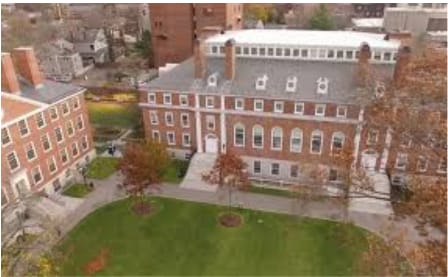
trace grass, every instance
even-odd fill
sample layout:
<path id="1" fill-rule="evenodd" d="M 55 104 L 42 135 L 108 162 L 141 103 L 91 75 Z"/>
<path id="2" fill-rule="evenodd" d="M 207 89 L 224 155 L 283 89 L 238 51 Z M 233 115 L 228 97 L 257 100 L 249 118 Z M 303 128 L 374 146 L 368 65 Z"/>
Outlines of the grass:
<path id="1" fill-rule="evenodd" d="M 354 266 L 366 246 L 365 231 L 351 225 L 345 225 L 328 221 L 293 217 L 285 215 L 245 210 L 238 211 L 244 216 L 244 225 L 237 228 L 223 228 L 217 222 L 217 216 L 225 208 L 212 205 L 187 202 L 172 199 L 152 198 L 158 206 L 156 214 L 145 217 L 134 215 L 130 210 L 130 203 L 128 199 L 112 203 L 92 213 L 70 232 L 60 246 L 63 251 L 70 252 L 70 257 L 62 266 L 62 275 L 78 276 L 83 274 L 83 267 L 104 249 L 108 251 L 106 266 L 97 274 L 102 276 L 135 275 L 171 275 L 210 276 L 249 275 L 253 276 L 296 275 L 355 275 Z"/>
<path id="2" fill-rule="evenodd" d="M 92 124 L 104 126 L 116 127 L 123 128 L 132 128 L 137 125 L 140 120 L 140 111 L 137 104 L 124 104 L 97 102 L 88 102 L 87 105 L 89 113 L 90 120 Z"/>
<path id="3" fill-rule="evenodd" d="M 256 193 L 267 194 L 276 196 L 291 197 L 291 198 L 295 196 L 293 194 L 291 191 L 287 190 L 276 189 L 263 187 L 251 186 L 248 191 L 251 192 Z"/>
<path id="4" fill-rule="evenodd" d="M 117 169 L 120 159 L 111 157 L 97 157 L 88 165 L 87 176 L 89 178 L 100 179 L 104 179 L 108 177 L 114 173 Z"/>
<path id="5" fill-rule="evenodd" d="M 74 197 L 81 198 L 83 197 L 92 191 L 93 189 L 86 185 L 81 183 L 76 183 L 67 188 L 63 193 L 64 195 Z"/>
<path id="6" fill-rule="evenodd" d="M 189 162 L 188 161 L 176 160 L 172 160 L 171 164 L 170 165 L 165 172 L 162 178 L 163 182 L 178 184 L 183 180 L 183 178 L 187 171 Z"/>

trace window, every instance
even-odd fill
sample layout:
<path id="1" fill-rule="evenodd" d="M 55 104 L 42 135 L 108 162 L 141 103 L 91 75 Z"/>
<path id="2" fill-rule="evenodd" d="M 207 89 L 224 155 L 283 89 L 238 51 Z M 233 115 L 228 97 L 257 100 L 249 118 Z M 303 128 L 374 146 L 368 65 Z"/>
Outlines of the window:
<path id="1" fill-rule="evenodd" d="M 343 133 L 339 132 L 335 132 L 332 137 L 332 141 L 331 148 L 332 153 L 338 154 L 341 153 L 345 139 L 345 135 Z"/>
<path id="2" fill-rule="evenodd" d="M 281 101 L 274 101 L 274 112 L 279 113 L 283 113 L 283 102 Z"/>
<path id="3" fill-rule="evenodd" d="M 240 55 L 241 53 L 241 47 L 237 46 L 235 52 L 236 50 L 236 55 Z"/>
<path id="4" fill-rule="evenodd" d="M 319 49 L 319 58 L 325 58 L 326 56 L 326 49 Z"/>
<path id="5" fill-rule="evenodd" d="M 49 141 L 48 133 L 44 135 L 41 138 L 42 145 L 44 152 L 48 152 L 51 148 L 50 139 Z"/>
<path id="6" fill-rule="evenodd" d="M 87 136 L 85 136 L 82 138 L 81 145 L 82 149 L 84 150 L 88 148 L 88 141 Z"/>
<path id="7" fill-rule="evenodd" d="M 67 150 L 68 149 L 64 148 L 60 150 L 60 156 L 62 164 L 66 164 L 68 161 L 68 155 Z"/>
<path id="8" fill-rule="evenodd" d="M 325 111 L 326 105 L 324 104 L 316 104 L 315 107 L 315 116 L 325 116 Z"/>
<path id="9" fill-rule="evenodd" d="M 293 49 L 293 53 L 292 51 L 294 57 L 299 57 L 300 53 L 300 50 L 298 49 Z"/>
<path id="10" fill-rule="evenodd" d="M 167 132 L 167 141 L 168 145 L 175 145 L 175 136 L 174 132 Z"/>
<path id="11" fill-rule="evenodd" d="M 377 61 L 381 60 L 381 52 L 374 52 L 374 60 L 378 60 Z"/>
<path id="12" fill-rule="evenodd" d="M 54 173 L 57 169 L 54 157 L 51 157 L 51 158 L 47 160 L 47 162 L 49 170 L 50 173 Z"/>
<path id="13" fill-rule="evenodd" d="M 13 171 L 19 168 L 19 164 L 17 156 L 15 150 L 7 155 L 7 159 L 10 170 Z"/>
<path id="14" fill-rule="evenodd" d="M 396 169 L 404 169 L 406 168 L 408 155 L 405 153 L 397 153 L 397 156 L 395 166 Z"/>
<path id="15" fill-rule="evenodd" d="M 77 143 L 75 141 L 74 144 L 73 142 L 71 146 L 72 150 L 72 156 L 75 157 L 79 154 L 78 147 Z"/>
<path id="16" fill-rule="evenodd" d="M 46 125 L 43 113 L 41 112 L 37 114 L 36 115 L 36 123 L 38 128 L 40 129 L 42 128 Z"/>
<path id="17" fill-rule="evenodd" d="M 244 99 L 240 98 L 236 98 L 235 101 L 235 110 L 244 110 Z"/>
<path id="18" fill-rule="evenodd" d="M 263 135 L 264 131 L 263 127 L 259 125 L 254 125 L 253 128 L 252 133 L 253 131 L 253 147 L 256 148 L 263 148 Z"/>
<path id="19" fill-rule="evenodd" d="M 180 105 L 183 106 L 188 106 L 188 95 L 183 95 L 185 94 L 179 96 L 180 100 Z"/>
<path id="20" fill-rule="evenodd" d="M 276 48 L 276 56 L 282 56 L 283 52 L 283 49 L 281 48 Z"/>
<path id="21" fill-rule="evenodd" d="M 291 56 L 291 49 L 289 48 L 285 48 L 284 51 L 284 56 L 288 56 L 287 57 Z"/>
<path id="22" fill-rule="evenodd" d="M 71 120 L 66 123 L 66 127 L 68 135 L 69 136 L 73 136 L 74 134 L 73 122 Z"/>
<path id="23" fill-rule="evenodd" d="M 301 152 L 302 148 L 302 133 L 301 129 L 297 128 L 296 128 L 291 131 L 290 147 L 290 151 L 293 152 Z"/>
<path id="24" fill-rule="evenodd" d="M 213 54 L 217 54 L 218 50 L 217 46 L 213 46 L 212 45 L 211 50 Z"/>
<path id="25" fill-rule="evenodd" d="M 367 140 L 367 145 L 372 145 L 377 143 L 379 134 L 378 130 L 376 130 L 372 129 L 368 131 Z"/>
<path id="26" fill-rule="evenodd" d="M 241 147 L 245 145 L 245 126 L 240 123 L 238 123 L 234 125 L 234 145 L 237 146 Z"/>
<path id="27" fill-rule="evenodd" d="M 447 169 L 447 160 L 445 157 L 441 159 L 438 166 L 437 172 L 442 173 L 446 173 Z"/>
<path id="28" fill-rule="evenodd" d="M 346 58 L 349 59 L 353 59 L 353 51 L 346 51 Z"/>
<path id="29" fill-rule="evenodd" d="M 319 77 L 319 79 L 317 81 L 317 93 L 320 94 L 327 94 L 328 90 L 328 78 Z"/>
<path id="30" fill-rule="evenodd" d="M 304 103 L 302 102 L 298 102 L 296 103 L 295 104 L 294 109 L 294 113 L 296 114 L 303 115 L 304 111 Z"/>
<path id="31" fill-rule="evenodd" d="M 183 146 L 189 147 L 190 145 L 191 147 L 191 137 L 189 133 L 184 133 L 183 136 Z"/>
<path id="32" fill-rule="evenodd" d="M 36 158 L 36 154 L 34 146 L 35 145 L 31 142 L 29 143 L 25 146 L 25 150 L 27 158 L 29 161 L 34 160 Z"/>
<path id="33" fill-rule="evenodd" d="M 261 172 L 261 162 L 257 160 L 253 162 L 253 173 L 256 174 L 260 174 Z"/>
<path id="34" fill-rule="evenodd" d="M 9 132 L 10 131 L 6 128 L 4 128 L 1 130 L 2 140 L 2 145 L 5 146 L 11 143 L 12 142 L 11 139 Z"/>
<path id="35" fill-rule="evenodd" d="M 305 58 L 308 57 L 308 49 L 302 49 L 301 52 L 301 56 Z"/>
<path id="36" fill-rule="evenodd" d="M 171 112 L 165 112 L 165 122 L 167 126 L 173 126 L 174 124 L 173 113 Z"/>
<path id="37" fill-rule="evenodd" d="M 63 102 L 65 103 L 62 103 L 62 111 L 63 115 L 67 115 L 69 112 L 69 106 L 67 102 Z"/>
<path id="38" fill-rule="evenodd" d="M 167 105 L 171 105 L 172 103 L 172 97 L 170 93 L 164 93 L 163 96 L 163 104 Z"/>
<path id="39" fill-rule="evenodd" d="M 249 55 L 249 48 L 247 47 L 243 47 L 243 54 L 245 55 Z"/>
<path id="40" fill-rule="evenodd" d="M 207 96 L 206 99 L 206 107 L 209 108 L 214 108 L 214 97 L 212 96 Z"/>
<path id="41" fill-rule="evenodd" d="M 286 89 L 287 92 L 295 92 L 296 90 L 297 81 L 297 77 L 295 76 L 293 77 L 289 77 L 287 78 Z"/>
<path id="42" fill-rule="evenodd" d="M 26 120 L 21 120 L 18 122 L 19 132 L 20 130 L 20 135 L 23 137 L 29 134 L 29 131 L 28 126 Z"/>
<path id="43" fill-rule="evenodd" d="M 427 157 L 421 156 L 419 156 L 417 164 L 417 171 L 420 172 L 425 172 L 427 170 L 427 166 L 428 162 L 426 158 Z"/>
<path id="44" fill-rule="evenodd" d="M 340 118 L 345 118 L 347 114 L 347 107 L 345 106 L 339 106 L 338 105 L 337 110 L 336 116 Z"/>
<path id="45" fill-rule="evenodd" d="M 148 93 L 148 103 L 151 104 L 156 104 L 156 97 L 155 93 Z"/>
<path id="46" fill-rule="evenodd" d="M 335 169 L 330 169 L 329 171 L 329 175 L 328 179 L 331 183 L 332 182 L 338 181 L 338 171 Z"/>
<path id="47" fill-rule="evenodd" d="M 277 176 L 278 174 L 279 176 L 280 167 L 278 163 L 272 163 L 271 166 L 271 175 Z"/>
<path id="48" fill-rule="evenodd" d="M 77 126 L 78 130 L 83 130 L 84 128 L 83 119 L 82 115 L 79 115 L 78 119 L 77 117 Z"/>
<path id="49" fill-rule="evenodd" d="M 152 125 L 158 125 L 158 120 L 157 111 L 151 111 L 149 112 L 150 114 L 150 120 Z"/>
<path id="50" fill-rule="evenodd" d="M 274 150 L 281 150 L 282 148 L 282 139 L 283 133 L 281 128 L 279 127 L 274 127 L 272 130 L 272 139 L 271 148 Z"/>
<path id="51" fill-rule="evenodd" d="M 212 74 L 208 77 L 207 81 L 207 85 L 209 86 L 216 87 L 217 85 L 217 81 L 218 75 L 219 74 L 215 73 L 213 74 Z"/>
<path id="52" fill-rule="evenodd" d="M 386 61 L 390 61 L 392 60 L 392 56 L 391 52 L 384 52 L 383 55 L 383 59 Z"/>
<path id="53" fill-rule="evenodd" d="M 268 56 L 273 56 L 274 54 L 274 52 L 273 48 L 268 48 Z"/>
<path id="54" fill-rule="evenodd" d="M 207 130 L 215 130 L 215 116 L 213 115 L 207 115 L 206 118 L 206 122 Z"/>
<path id="55" fill-rule="evenodd" d="M 78 97 L 74 97 L 72 101 L 73 101 L 73 109 L 76 110 L 80 107 L 79 99 Z"/>
<path id="56" fill-rule="evenodd" d="M 259 55 L 262 56 L 266 56 L 266 48 L 259 48 Z"/>
<path id="57" fill-rule="evenodd" d="M 312 132 L 311 141 L 311 153 L 314 154 L 321 154 L 322 149 L 322 144 L 323 136 L 321 131 L 320 130 L 316 130 Z"/>
<path id="58" fill-rule="evenodd" d="M 182 127 L 187 128 L 189 127 L 189 114 L 187 113 L 182 113 L 181 116 L 181 123 Z"/>
<path id="59" fill-rule="evenodd" d="M 160 135 L 158 130 L 153 130 L 152 133 L 152 139 L 158 142 L 160 142 Z"/>
<path id="60" fill-rule="evenodd" d="M 255 47 L 252 47 L 251 50 L 251 55 L 257 55 L 258 51 L 259 50 Z"/>
<path id="61" fill-rule="evenodd" d="M 258 77 L 256 81 L 256 90 L 264 90 L 266 89 L 266 85 L 268 78 L 266 74 L 261 77 Z"/>
<path id="62" fill-rule="evenodd" d="M 34 168 L 31 171 L 31 175 L 33 179 L 34 185 L 36 185 L 40 183 L 43 179 L 40 167 L 39 166 Z"/>
<path id="63" fill-rule="evenodd" d="M 53 119 L 53 121 L 57 119 L 58 119 L 58 112 L 57 107 L 52 107 L 50 110 L 50 117 L 52 121 Z"/>
<path id="64" fill-rule="evenodd" d="M 332 51 L 331 49 L 327 51 L 327 57 L 330 58 L 334 58 L 335 57 L 335 53 L 333 49 Z"/>
<path id="65" fill-rule="evenodd" d="M 63 140 L 63 136 L 62 131 L 60 127 L 57 127 L 55 130 L 56 139 L 58 143 L 62 142 Z"/>
<path id="66" fill-rule="evenodd" d="M 339 49 L 336 53 L 337 60 L 338 59 L 343 59 L 344 55 L 344 51 L 340 50 Z"/>
<path id="67" fill-rule="evenodd" d="M 254 111 L 262 112 L 264 109 L 264 101 L 261 99 L 257 99 L 255 100 L 254 101 Z"/>
<path id="68" fill-rule="evenodd" d="M 295 178 L 299 177 L 298 176 L 298 165 L 291 165 L 290 168 L 290 177 Z"/>

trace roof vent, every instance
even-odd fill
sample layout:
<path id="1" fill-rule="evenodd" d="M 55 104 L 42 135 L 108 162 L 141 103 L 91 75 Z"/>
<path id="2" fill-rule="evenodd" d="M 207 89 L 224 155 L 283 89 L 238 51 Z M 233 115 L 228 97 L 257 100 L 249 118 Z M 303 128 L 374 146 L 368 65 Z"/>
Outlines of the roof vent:
<path id="1" fill-rule="evenodd" d="M 328 78 L 324 77 L 320 77 L 317 81 L 317 93 L 320 94 L 327 94 L 328 92 Z"/>
<path id="2" fill-rule="evenodd" d="M 294 92 L 296 91 L 297 83 L 297 77 L 295 76 L 291 76 L 293 77 L 289 77 L 287 78 L 286 87 L 286 91 L 289 92 Z"/>
<path id="3" fill-rule="evenodd" d="M 207 85 L 212 87 L 216 87 L 217 85 L 217 83 L 218 73 L 216 72 L 212 74 L 208 77 L 207 81 Z"/>
<path id="4" fill-rule="evenodd" d="M 259 77 L 257 78 L 255 86 L 256 90 L 264 90 L 266 89 L 266 85 L 268 78 L 266 74 L 265 74 L 261 77 Z"/>

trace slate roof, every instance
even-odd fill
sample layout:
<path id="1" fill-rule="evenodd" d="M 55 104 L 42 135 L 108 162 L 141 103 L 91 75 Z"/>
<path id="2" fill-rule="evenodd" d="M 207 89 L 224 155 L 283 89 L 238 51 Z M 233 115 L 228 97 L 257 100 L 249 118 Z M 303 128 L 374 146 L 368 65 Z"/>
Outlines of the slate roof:
<path id="1" fill-rule="evenodd" d="M 20 77 L 19 81 L 21 92 L 20 96 L 28 98 L 42 103 L 51 104 L 57 101 L 67 97 L 78 92 L 84 88 L 71 84 L 61 83 L 48 80 L 44 80 L 43 84 L 40 88 L 35 88 Z"/>

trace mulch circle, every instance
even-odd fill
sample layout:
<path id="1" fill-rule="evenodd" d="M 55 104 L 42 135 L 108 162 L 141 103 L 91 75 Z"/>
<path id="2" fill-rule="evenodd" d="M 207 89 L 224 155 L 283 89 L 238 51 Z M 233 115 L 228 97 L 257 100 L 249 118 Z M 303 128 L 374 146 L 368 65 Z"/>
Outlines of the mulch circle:
<path id="1" fill-rule="evenodd" d="M 221 214 L 218 219 L 220 224 L 225 227 L 236 227 L 240 226 L 243 222 L 243 220 L 242 216 L 236 213 L 223 213 L 225 214 Z"/>
<path id="2" fill-rule="evenodd" d="M 137 202 L 131 206 L 132 211 L 137 215 L 141 216 L 148 215 L 154 212 L 155 208 L 150 202 Z"/>

